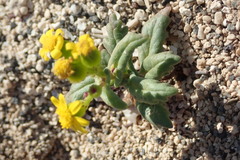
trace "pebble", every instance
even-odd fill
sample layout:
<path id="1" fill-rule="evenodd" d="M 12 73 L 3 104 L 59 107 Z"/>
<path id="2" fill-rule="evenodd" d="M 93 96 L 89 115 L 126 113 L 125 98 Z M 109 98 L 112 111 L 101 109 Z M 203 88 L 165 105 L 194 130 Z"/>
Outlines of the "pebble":
<path id="1" fill-rule="evenodd" d="M 77 25 L 77 29 L 81 31 L 85 31 L 87 27 L 87 24 L 85 22 L 81 22 L 81 20 Z"/>
<path id="2" fill-rule="evenodd" d="M 38 60 L 36 65 L 36 69 L 38 72 L 42 72 L 44 68 L 44 64 L 43 60 Z"/>
<path id="3" fill-rule="evenodd" d="M 21 15 L 25 16 L 26 15 L 28 14 L 28 8 L 26 7 L 21 7 L 20 10 Z"/>
<path id="4" fill-rule="evenodd" d="M 140 6 L 145 6 L 144 0 L 133 0 L 133 2 L 135 2 Z"/>
<path id="5" fill-rule="evenodd" d="M 237 47 L 236 53 L 239 57 L 240 55 L 240 46 L 238 49 Z"/>
<path id="6" fill-rule="evenodd" d="M 202 18 L 204 23 L 209 24 L 212 20 L 213 19 L 209 16 L 203 16 Z"/>
<path id="7" fill-rule="evenodd" d="M 229 34 L 227 37 L 228 40 L 234 40 L 235 39 L 235 35 L 233 34 Z"/>
<path id="8" fill-rule="evenodd" d="M 129 20 L 126 25 L 130 28 L 128 29 L 131 29 L 136 28 L 139 24 L 140 23 L 138 19 L 132 19 L 134 20 Z"/>
<path id="9" fill-rule="evenodd" d="M 134 17 L 134 19 L 138 19 L 140 21 L 146 20 L 147 18 L 147 14 L 143 11 L 145 10 L 139 9 L 138 9 L 135 14 Z"/>
<path id="10" fill-rule="evenodd" d="M 51 18 L 51 14 L 49 9 L 45 9 L 47 10 L 44 12 L 44 17 L 47 19 Z"/>
<path id="11" fill-rule="evenodd" d="M 220 2 L 218 1 L 213 1 L 211 4 L 211 5 L 210 9 L 213 10 L 217 10 L 221 8 L 222 8 L 222 6 Z"/>
<path id="12" fill-rule="evenodd" d="M 224 19 L 223 20 L 223 16 L 222 12 L 216 12 L 214 15 L 214 23 L 218 25 L 222 24 Z"/>
<path id="13" fill-rule="evenodd" d="M 191 32 L 191 25 L 189 24 L 185 24 L 184 28 L 184 32 L 187 33 Z"/>
<path id="14" fill-rule="evenodd" d="M 202 25 L 199 25 L 198 28 L 198 32 L 197 37 L 200 39 L 204 39 L 205 38 L 204 29 Z"/>
<path id="15" fill-rule="evenodd" d="M 216 127 L 217 127 L 218 132 L 221 133 L 223 132 L 223 126 L 222 122 L 219 122 Z"/>
<path id="16" fill-rule="evenodd" d="M 205 3 L 205 0 L 197 0 L 197 4 L 200 5 Z"/>
<path id="17" fill-rule="evenodd" d="M 189 9 L 187 9 L 183 7 L 179 9 L 180 14 L 184 16 L 191 16 L 192 14 L 191 10 Z"/>
<path id="18" fill-rule="evenodd" d="M 80 6 L 76 5 L 77 4 L 72 4 L 70 8 L 70 12 L 72 15 L 76 15 L 81 12 Z"/>
<path id="19" fill-rule="evenodd" d="M 71 158 L 75 158 L 74 159 L 79 157 L 79 151 L 77 150 L 71 150 L 70 153 Z"/>
<path id="20" fill-rule="evenodd" d="M 203 44 L 203 48 L 207 49 L 207 48 L 211 47 L 211 43 L 209 42 L 207 42 Z"/>

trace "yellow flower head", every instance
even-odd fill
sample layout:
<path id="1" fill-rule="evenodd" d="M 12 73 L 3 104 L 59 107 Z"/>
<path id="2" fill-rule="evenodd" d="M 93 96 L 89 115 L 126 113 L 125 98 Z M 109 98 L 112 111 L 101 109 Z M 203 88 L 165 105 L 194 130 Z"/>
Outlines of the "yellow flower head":
<path id="1" fill-rule="evenodd" d="M 77 132 L 88 133 L 88 132 L 84 127 L 88 126 L 89 125 L 89 121 L 81 117 L 85 114 L 87 107 L 88 106 L 84 106 L 84 101 L 78 100 L 73 102 L 69 104 L 67 104 L 65 98 L 63 94 L 59 94 L 59 98 L 58 99 L 52 96 L 51 99 L 52 103 L 57 107 L 56 112 L 57 113 L 59 117 L 59 121 L 63 129 L 64 128 L 69 129 L 69 128 Z"/>
<path id="2" fill-rule="evenodd" d="M 54 74 L 60 78 L 61 79 L 65 79 L 72 75 L 74 72 L 71 66 L 72 61 L 71 57 L 70 59 L 60 58 L 62 59 L 59 59 L 56 61 L 54 66 L 52 70 Z"/>
<path id="3" fill-rule="evenodd" d="M 39 40 L 42 45 L 42 47 L 39 52 L 40 56 L 46 61 L 48 61 L 50 59 L 49 52 L 51 56 L 51 57 L 55 59 L 57 59 L 61 57 L 62 55 L 61 49 L 62 49 L 64 43 L 63 32 L 61 29 L 57 29 L 55 33 L 53 33 L 54 31 L 54 29 L 53 29 L 46 31 L 46 34 L 43 34 L 40 38 Z"/>
<path id="4" fill-rule="evenodd" d="M 75 59 L 80 55 L 86 56 L 90 54 L 92 51 L 97 49 L 95 45 L 94 44 L 94 40 L 88 35 L 90 34 L 87 34 L 83 35 L 79 37 L 79 41 L 77 43 L 69 42 L 66 44 L 66 49 L 68 50 L 72 50 L 72 54 Z"/>

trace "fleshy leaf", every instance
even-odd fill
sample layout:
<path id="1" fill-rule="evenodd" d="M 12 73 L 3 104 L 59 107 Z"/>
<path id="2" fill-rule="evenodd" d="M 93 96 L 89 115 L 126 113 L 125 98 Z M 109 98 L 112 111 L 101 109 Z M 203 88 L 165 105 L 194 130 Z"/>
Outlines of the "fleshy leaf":
<path id="1" fill-rule="evenodd" d="M 110 54 L 106 51 L 108 50 L 103 49 L 101 52 L 101 64 L 103 68 L 107 67 L 109 59 L 110 59 Z"/>
<path id="2" fill-rule="evenodd" d="M 173 51 L 165 51 L 167 52 L 162 52 L 157 54 L 153 54 L 146 57 L 143 62 L 143 66 L 144 70 L 148 71 L 145 76 L 145 78 L 158 79 L 159 79 L 168 74 L 173 70 L 173 65 L 174 65 L 180 62 L 180 57 L 177 55 L 175 55 L 171 52 Z"/>
<path id="3" fill-rule="evenodd" d="M 172 128 L 172 124 L 170 119 L 169 118 L 169 113 L 166 107 L 165 103 L 161 103 L 153 105 L 151 105 L 143 103 L 138 103 L 137 106 L 137 108 L 141 115 L 147 120 L 151 123 L 158 128 L 162 127 L 161 126 L 169 128 Z"/>
<path id="4" fill-rule="evenodd" d="M 85 92 L 88 92 L 90 87 L 95 84 L 95 82 L 94 78 L 93 78 L 89 76 L 90 77 L 87 77 L 82 81 L 78 83 L 73 83 L 71 87 L 69 92 L 67 93 L 66 98 L 68 103 L 78 100 L 82 99 Z"/>
<path id="5" fill-rule="evenodd" d="M 116 95 L 110 87 L 111 86 L 107 85 L 102 88 L 102 92 L 100 96 L 106 104 L 112 107 L 120 110 L 125 109 L 128 107 L 126 103 L 122 101 L 120 97 Z"/>
<path id="6" fill-rule="evenodd" d="M 122 81 L 123 77 L 123 75 L 126 70 L 127 65 L 131 57 L 133 52 L 135 49 L 136 48 L 146 41 L 147 38 L 135 33 L 128 33 L 116 46 L 114 49 L 109 61 L 108 66 L 109 70 L 110 70 L 114 69 L 114 73 L 113 73 L 116 79 L 115 82 L 115 86 L 119 86 Z"/>
<path id="7" fill-rule="evenodd" d="M 132 95 L 138 102 L 150 104 L 157 104 L 161 102 L 166 102 L 169 96 L 172 96 L 176 94 L 177 93 L 177 89 L 166 83 L 160 83 L 159 81 L 151 79 L 145 79 L 141 77 L 135 76 L 131 76 L 129 80 L 127 85 L 129 90 Z"/>
<path id="8" fill-rule="evenodd" d="M 104 47 L 105 47 L 109 54 L 112 54 L 112 52 L 118 42 L 127 34 L 128 30 L 129 29 L 125 26 L 123 26 L 121 21 L 119 20 L 117 20 L 117 18 L 115 14 L 112 14 L 109 18 L 109 23 L 106 27 L 107 29 L 108 37 L 104 38 L 103 43 Z"/>
<path id="9" fill-rule="evenodd" d="M 158 13 L 158 14 L 145 23 L 142 29 L 142 34 L 149 37 L 148 41 L 141 46 L 138 50 L 139 50 L 139 57 L 140 65 L 142 65 L 144 59 L 149 55 L 158 53 L 162 51 L 163 51 L 163 44 L 165 40 L 167 37 L 167 33 L 166 29 L 168 25 L 170 22 L 170 18 L 168 17 L 168 13 L 164 13 L 169 11 L 167 10 L 168 11 Z"/>

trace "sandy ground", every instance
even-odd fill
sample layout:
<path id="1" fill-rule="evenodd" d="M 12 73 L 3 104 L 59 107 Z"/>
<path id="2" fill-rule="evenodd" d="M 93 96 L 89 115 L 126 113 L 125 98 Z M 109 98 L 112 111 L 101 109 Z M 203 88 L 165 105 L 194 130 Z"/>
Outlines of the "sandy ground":
<path id="1" fill-rule="evenodd" d="M 184 160 L 235 160 L 240 159 L 240 137 L 239 133 L 240 119 L 240 10 L 240 0 L 178 0 L 169 3 L 173 10 L 170 15 L 171 23 L 168 28 L 169 36 L 165 45 L 182 57 L 182 62 L 176 66 L 174 72 L 165 79 L 179 89 L 179 94 L 171 98 L 168 103 L 174 127 L 170 129 L 156 129 L 146 121 L 138 117 L 135 125 L 123 116 L 123 112 L 114 110 L 100 102 L 96 101 L 90 107 L 87 117 L 91 122 L 88 134 L 82 135 L 69 130 L 62 130 L 54 113 L 55 108 L 49 101 L 50 96 L 69 91 L 70 84 L 66 81 L 61 81 L 52 75 L 51 70 L 53 61 L 44 62 L 37 53 L 40 47 L 38 40 L 41 34 L 50 28 L 62 28 L 68 30 L 73 39 L 84 33 L 89 33 L 94 37 L 97 45 L 101 45 L 102 41 L 101 29 L 108 23 L 108 15 L 114 11 L 124 23 L 128 25 L 130 30 L 139 32 L 143 24 L 152 16 L 163 8 L 161 0 L 130 0 L 126 1 L 114 0 L 81 0 L 77 1 L 57 0 L 0 0 L 0 118 L 0 160 L 21 159 L 37 159 L 41 160 L 54 159 L 97 159 L 122 159 L 126 160 L 141 159 Z"/>

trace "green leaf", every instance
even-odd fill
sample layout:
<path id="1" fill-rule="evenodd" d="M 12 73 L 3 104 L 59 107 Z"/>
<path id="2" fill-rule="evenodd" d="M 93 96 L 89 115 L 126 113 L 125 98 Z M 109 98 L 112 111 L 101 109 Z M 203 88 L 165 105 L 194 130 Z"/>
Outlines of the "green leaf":
<path id="1" fill-rule="evenodd" d="M 151 123 L 158 128 L 162 127 L 161 126 L 169 128 L 172 128 L 172 124 L 170 119 L 169 118 L 169 113 L 166 107 L 165 103 L 161 103 L 154 105 L 150 105 L 143 103 L 137 103 L 137 108 L 141 115 L 147 120 Z"/>
<path id="2" fill-rule="evenodd" d="M 103 49 L 101 52 L 101 62 L 102 68 L 103 68 L 107 67 L 109 59 L 110 59 L 110 54 L 106 51 L 108 50 Z"/>
<path id="3" fill-rule="evenodd" d="M 107 85 L 102 88 L 102 92 L 100 96 L 106 104 L 112 107 L 120 110 L 125 109 L 128 107 L 126 103 L 122 101 L 120 97 L 115 94 L 112 90 L 109 85 Z"/>
<path id="4" fill-rule="evenodd" d="M 148 71 L 145 76 L 145 78 L 158 79 L 159 79 L 168 74 L 173 70 L 173 65 L 175 65 L 180 62 L 181 58 L 177 55 L 174 55 L 172 51 L 165 51 L 167 52 L 162 52 L 157 54 L 153 54 L 146 57 L 143 62 L 143 66 L 144 70 Z"/>
<path id="5" fill-rule="evenodd" d="M 139 102 L 150 104 L 157 104 L 161 102 L 166 102 L 169 96 L 172 96 L 176 94 L 177 93 L 177 89 L 166 83 L 160 83 L 159 81 L 151 79 L 145 79 L 141 77 L 135 76 L 131 76 L 128 82 L 127 86 L 130 92 L 135 99 Z"/>
<path id="6" fill-rule="evenodd" d="M 119 86 L 122 81 L 123 77 L 123 75 L 126 71 L 126 68 L 128 63 L 131 58 L 132 54 L 135 49 L 136 48 L 146 41 L 146 37 L 141 36 L 140 34 L 132 33 L 128 33 L 116 46 L 114 49 L 109 61 L 108 66 L 109 70 L 114 70 L 114 73 L 113 73 L 116 79 L 115 80 L 115 86 Z"/>
<path id="7" fill-rule="evenodd" d="M 166 29 L 168 25 L 170 22 L 170 18 L 167 16 L 160 14 L 155 15 L 155 16 L 145 23 L 142 29 L 142 34 L 149 37 L 148 41 L 145 43 L 140 47 L 139 48 L 139 57 L 140 65 L 142 64 L 144 59 L 149 55 L 158 53 L 162 51 L 163 51 L 163 44 L 165 40 L 167 37 L 167 33 Z"/>
<path id="8" fill-rule="evenodd" d="M 111 14 L 109 18 L 109 25 L 108 23 L 106 27 L 107 29 L 108 37 L 104 38 L 103 43 L 104 46 L 109 54 L 112 54 L 112 52 L 118 42 L 127 34 L 128 30 L 129 29 L 125 26 L 123 26 L 121 21 L 119 20 L 117 20 L 117 18 L 115 14 Z"/>
<path id="9" fill-rule="evenodd" d="M 82 99 L 84 94 L 84 93 L 88 92 L 91 86 L 95 84 L 95 82 L 94 78 L 93 78 L 89 76 L 87 77 L 82 81 L 78 83 L 73 83 L 71 87 L 69 92 L 67 93 L 66 98 L 68 103 L 78 100 Z"/>

